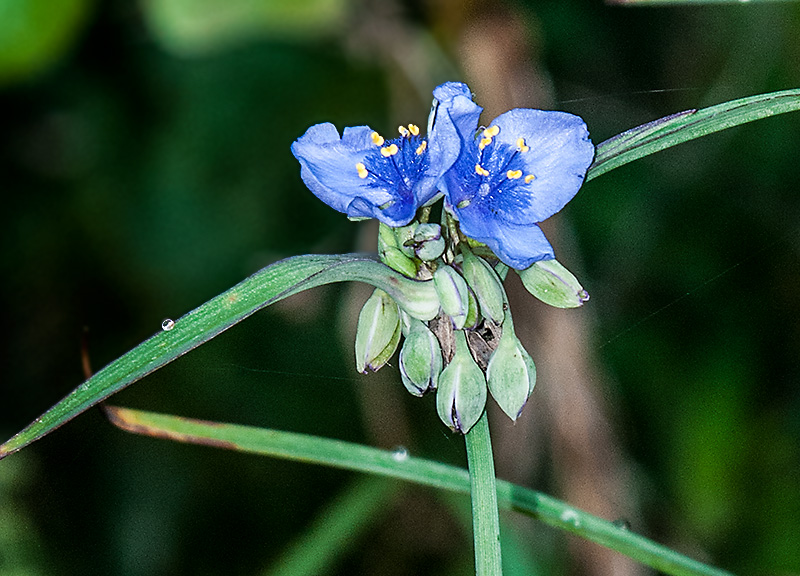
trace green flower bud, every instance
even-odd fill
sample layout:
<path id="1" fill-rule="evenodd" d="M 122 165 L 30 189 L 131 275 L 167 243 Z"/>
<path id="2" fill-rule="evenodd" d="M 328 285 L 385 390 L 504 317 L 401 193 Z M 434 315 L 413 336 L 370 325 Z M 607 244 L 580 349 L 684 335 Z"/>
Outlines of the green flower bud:
<path id="1" fill-rule="evenodd" d="M 443 254 L 445 247 L 445 240 L 442 235 L 440 225 L 436 224 L 427 223 L 418 225 L 414 233 L 413 240 L 415 248 L 415 253 L 417 257 L 424 261 L 432 261 L 438 258 Z"/>
<path id="2" fill-rule="evenodd" d="M 411 319 L 399 357 L 399 362 L 402 382 L 412 395 L 421 396 L 426 392 L 436 388 L 443 365 L 442 353 L 438 339 L 423 322 Z"/>
<path id="3" fill-rule="evenodd" d="M 377 288 L 364 305 L 359 315 L 355 343 L 356 367 L 360 373 L 366 373 L 368 369 L 376 371 L 386 364 L 397 348 L 401 334 L 400 312 L 396 302 L 385 292 Z"/>
<path id="4" fill-rule="evenodd" d="M 474 360 L 469 350 L 464 331 L 457 330 L 455 334 L 455 353 L 453 359 L 442 372 L 439 378 L 437 390 L 437 411 L 440 418 L 451 430 L 466 434 L 479 419 L 484 410 L 487 397 L 486 381 L 483 372 Z"/>
<path id="5" fill-rule="evenodd" d="M 498 325 L 502 323 L 505 317 L 506 297 L 500 278 L 493 268 L 482 258 L 476 256 L 468 249 L 462 248 L 463 261 L 462 266 L 463 275 L 476 297 L 480 305 L 480 309 L 484 317 L 491 320 Z"/>
<path id="6" fill-rule="evenodd" d="M 381 261 L 388 266 L 410 278 L 415 278 L 418 270 L 418 265 L 413 258 L 414 254 L 413 248 L 407 248 L 399 241 L 398 236 L 406 235 L 413 238 L 413 228 L 417 225 L 412 225 L 397 229 L 392 228 L 380 222 L 379 228 L 378 243 L 378 251 Z"/>
<path id="7" fill-rule="evenodd" d="M 469 290 L 466 281 L 455 269 L 448 265 L 441 265 L 435 271 L 433 277 L 434 286 L 440 301 L 442 310 L 451 318 L 456 329 L 462 329 L 465 325 L 469 309 Z"/>
<path id="8" fill-rule="evenodd" d="M 431 320 L 439 314 L 440 308 L 440 304 L 439 297 L 432 280 L 424 281 L 417 281 L 404 278 L 402 283 L 399 282 L 395 283 L 397 290 L 393 293 L 393 297 L 402 310 L 412 317 L 420 320 L 427 321 Z"/>
<path id="9" fill-rule="evenodd" d="M 415 243 L 416 231 L 420 226 L 424 226 L 415 221 L 408 225 L 392 229 L 397 242 L 396 246 L 403 251 L 403 253 L 412 258 L 415 256 Z"/>
<path id="10" fill-rule="evenodd" d="M 583 288 L 575 276 L 555 259 L 537 261 L 527 269 L 517 271 L 526 289 L 533 295 L 545 303 L 558 308 L 572 308 L 581 306 L 589 299 L 589 295 Z"/>
<path id="11" fill-rule="evenodd" d="M 388 246 L 379 251 L 380 258 L 382 262 L 391 268 L 410 278 L 415 278 L 418 271 L 417 263 L 412 259 L 405 255 L 399 248 Z"/>
<path id="12" fill-rule="evenodd" d="M 536 379 L 536 371 L 535 366 L 530 356 L 516 337 L 511 322 L 506 322 L 497 348 L 492 355 L 488 365 L 486 374 L 489 391 L 502 410 L 514 421 L 519 417 L 534 387 Z"/>

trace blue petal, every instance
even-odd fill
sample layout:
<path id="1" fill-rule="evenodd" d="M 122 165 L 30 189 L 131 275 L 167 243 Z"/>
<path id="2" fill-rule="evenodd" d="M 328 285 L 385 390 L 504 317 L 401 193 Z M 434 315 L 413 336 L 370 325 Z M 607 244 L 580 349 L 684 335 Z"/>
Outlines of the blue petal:
<path id="1" fill-rule="evenodd" d="M 563 208 L 566 203 L 574 197 L 582 184 L 586 171 L 594 156 L 594 150 L 584 123 L 579 117 L 565 113 L 526 109 L 515 109 L 500 116 L 490 126 L 493 136 L 487 137 L 482 133 L 471 146 L 465 145 L 455 165 L 444 177 L 449 201 L 457 210 L 468 205 L 480 204 L 487 216 L 515 224 L 535 224 L 548 218 Z"/>
<path id="2" fill-rule="evenodd" d="M 434 89 L 434 106 L 431 114 L 433 122 L 440 121 L 448 121 L 453 123 L 462 141 L 469 143 L 473 142 L 478 123 L 479 117 L 483 109 L 472 101 L 472 96 L 471 92 L 466 84 L 454 82 L 447 82 Z"/>
<path id="3" fill-rule="evenodd" d="M 498 166 L 499 177 L 505 180 L 502 193 L 494 196 L 499 217 L 516 224 L 528 224 L 541 222 L 558 212 L 576 195 L 582 184 L 587 170 L 594 157 L 594 147 L 590 140 L 586 126 L 581 118 L 568 113 L 527 109 L 514 109 L 499 116 L 490 126 L 497 126 L 500 130 L 486 150 L 490 150 L 501 159 L 502 166 Z M 506 178 L 508 170 L 520 170 L 523 176 L 512 181 Z M 525 180 L 530 174 L 534 180 L 526 184 Z M 523 153 L 520 148 L 521 143 L 527 148 Z"/>
<path id="4" fill-rule="evenodd" d="M 556 258 L 553 249 L 540 227 L 535 224 L 527 225 L 515 225 L 492 218 L 487 218 L 485 214 L 461 211 L 459 214 L 461 231 L 468 236 L 485 244 L 506 264 L 515 269 L 521 270 L 527 268 L 537 261 Z"/>
<path id="5" fill-rule="evenodd" d="M 377 144 L 373 139 L 374 131 L 366 126 L 345 129 L 340 140 L 337 129 L 330 122 L 313 126 L 292 145 L 292 152 L 301 164 L 301 177 L 311 191 L 327 204 L 352 218 L 376 218 L 393 227 L 406 225 L 414 218 L 418 207 L 432 199 L 437 193 L 437 183 L 457 157 L 460 147 L 454 126 L 448 122 L 436 124 L 428 141 L 411 134 Z M 392 152 L 383 154 L 391 148 Z"/>
<path id="6" fill-rule="evenodd" d="M 342 139 L 332 123 L 323 123 L 311 127 L 291 147 L 292 152 L 301 164 L 301 178 L 309 189 L 324 202 L 336 210 L 344 213 L 351 217 L 372 217 L 372 213 L 352 213 L 347 209 L 356 197 L 362 197 L 365 203 L 376 206 L 381 206 L 395 199 L 394 195 L 385 190 L 368 186 L 364 179 L 359 177 L 356 165 L 363 162 L 366 155 L 374 146 L 370 139 L 371 129 L 366 126 L 345 129 Z"/>

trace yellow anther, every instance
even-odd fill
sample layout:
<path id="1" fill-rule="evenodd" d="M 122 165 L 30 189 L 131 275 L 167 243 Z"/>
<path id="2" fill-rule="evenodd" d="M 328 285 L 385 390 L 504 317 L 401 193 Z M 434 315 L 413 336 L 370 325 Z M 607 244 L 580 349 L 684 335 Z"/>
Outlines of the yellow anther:
<path id="1" fill-rule="evenodd" d="M 484 130 L 483 135 L 485 137 L 490 138 L 498 135 L 500 131 L 499 127 L 495 125 L 488 128 Z"/>
<path id="2" fill-rule="evenodd" d="M 525 177 L 524 181 L 527 185 L 528 184 L 534 180 L 536 175 L 530 174 L 526 176 Z"/>
<path id="3" fill-rule="evenodd" d="M 380 153 L 385 157 L 389 157 L 394 155 L 398 153 L 398 148 L 396 144 L 391 144 L 391 145 L 381 148 Z"/>
<path id="4" fill-rule="evenodd" d="M 520 170 L 509 170 L 506 175 L 508 179 L 518 179 L 522 177 L 522 171 Z"/>
<path id="5" fill-rule="evenodd" d="M 409 132 L 408 128 L 405 128 L 407 127 L 401 125 L 401 126 L 398 127 L 398 132 L 399 132 L 401 136 L 405 137 L 408 136 Z"/>
<path id="6" fill-rule="evenodd" d="M 421 155 L 426 150 L 427 146 L 427 141 L 422 140 L 422 142 L 416 150 L 416 155 Z"/>
<path id="7" fill-rule="evenodd" d="M 371 138 L 373 142 L 376 146 L 382 146 L 384 142 L 384 138 L 377 132 L 372 132 L 371 137 Z"/>
<path id="8" fill-rule="evenodd" d="M 526 152 L 530 149 L 529 148 L 525 143 L 525 142 L 524 138 L 519 138 L 516 143 L 517 147 L 518 148 L 520 152 Z"/>
<path id="9" fill-rule="evenodd" d="M 484 176 L 484 177 L 489 175 L 489 174 L 488 170 L 484 169 L 480 164 L 476 164 L 475 168 L 475 172 L 479 175 Z"/>
<path id="10" fill-rule="evenodd" d="M 418 136 L 420 131 L 418 126 L 413 124 L 409 124 L 408 127 L 409 132 L 414 136 Z"/>
<path id="11" fill-rule="evenodd" d="M 367 177 L 368 176 L 368 172 L 364 164 L 362 163 L 357 163 L 356 165 L 356 169 L 358 173 L 359 178 L 363 179 Z"/>
<path id="12" fill-rule="evenodd" d="M 482 138 L 480 142 L 479 143 L 479 149 L 482 150 L 492 142 L 492 138 L 486 137 L 488 138 Z"/>

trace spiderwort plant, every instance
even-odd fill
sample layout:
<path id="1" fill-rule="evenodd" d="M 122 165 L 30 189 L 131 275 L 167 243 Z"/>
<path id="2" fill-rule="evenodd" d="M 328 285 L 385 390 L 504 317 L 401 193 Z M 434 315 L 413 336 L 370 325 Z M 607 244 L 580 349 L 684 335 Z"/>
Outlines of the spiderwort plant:
<path id="1" fill-rule="evenodd" d="M 426 138 L 415 124 L 399 127 L 399 136 L 390 140 L 368 126 L 345 128 L 342 137 L 331 123 L 313 126 L 291 146 L 300 164 L 302 180 L 321 200 L 352 219 L 375 218 L 381 222 L 378 243 L 380 257 L 385 264 L 413 279 L 433 282 L 441 307 L 440 315 L 426 326 L 436 335 L 445 358 L 431 362 L 434 373 L 446 368 L 456 355 L 461 330 L 470 333 L 463 339 L 482 375 L 492 362 L 494 375 L 501 373 L 493 353 L 502 341 L 503 354 L 512 349 L 523 350 L 527 367 L 529 358 L 517 341 L 509 322 L 503 337 L 503 322 L 510 313 L 499 273 L 510 267 L 518 271 L 530 292 L 545 302 L 562 307 L 580 306 L 589 296 L 576 282 L 559 282 L 554 271 L 563 269 L 538 224 L 560 210 L 578 192 L 595 152 L 583 120 L 568 113 L 516 108 L 499 116 L 485 128 L 478 128 L 481 111 L 465 83 L 449 82 L 436 87 Z M 439 415 L 451 429 L 466 434 L 484 410 L 484 401 L 457 392 L 461 387 L 455 386 L 439 400 Z M 527 375 L 515 386 L 490 386 L 490 391 L 512 420 L 518 417 L 533 387 L 535 370 L 516 371 Z M 363 334 L 396 333 L 396 318 L 363 314 L 378 324 L 391 321 L 391 326 L 372 325 L 360 320 L 358 342 L 365 341 Z M 388 349 L 381 347 L 371 359 L 359 347 L 358 369 L 384 366 Z M 443 196 L 441 224 L 429 222 L 430 206 Z M 425 392 L 435 390 L 438 373 L 428 378 Z M 496 397 L 498 390 L 510 390 L 503 398 Z M 399 343 L 392 342 L 392 353 Z"/>
<path id="2" fill-rule="evenodd" d="M 360 368 L 376 370 L 389 361 L 404 336 L 399 360 L 402 381 L 415 397 L 437 390 L 437 409 L 446 425 L 465 434 L 475 529 L 476 566 L 479 574 L 500 574 L 497 496 L 486 413 L 486 387 L 509 418 L 517 418 L 535 383 L 534 364 L 514 335 L 513 321 L 501 280 L 513 268 L 531 294 L 551 305 L 565 308 L 579 306 L 589 298 L 576 278 L 558 262 L 538 231 L 524 230 L 560 208 L 578 189 L 590 153 L 582 121 L 566 114 L 518 110 L 503 114 L 486 128 L 475 128 L 480 112 L 464 84 L 450 83 L 437 87 L 426 138 L 412 125 L 400 128 L 400 138 L 388 142 L 368 128 L 346 130 L 342 138 L 330 124 L 313 127 L 293 146 L 307 184 L 325 202 L 355 219 L 375 217 L 381 221 L 378 244 L 380 258 L 356 254 L 295 256 L 275 262 L 173 321 L 165 321 L 160 331 L 101 369 L 0 447 L 0 460 L 16 453 L 107 398 L 206 342 L 261 309 L 307 289 L 336 282 L 361 281 L 378 289 L 359 317 L 357 356 Z M 414 458 L 399 462 L 394 455 L 354 444 L 345 451 L 341 442 L 269 430 L 201 422 L 185 418 L 109 408 L 110 421 L 127 431 L 377 473 L 457 491 L 464 477 L 454 468 L 443 483 L 443 465 Z M 737 99 L 703 109 L 683 111 L 631 129 L 598 144 L 586 181 L 650 154 L 711 133 L 770 116 L 800 110 L 800 88 Z M 606 546 L 667 574 L 731 576 L 549 497 L 504 484 L 505 503 L 555 526 Z M 446 309 L 464 313 L 463 284 L 455 276 L 463 276 L 466 286 L 466 314 L 456 322 Z M 440 194 L 443 199 L 440 222 L 430 221 Z M 448 277 L 437 284 L 432 278 L 442 268 Z M 520 242 L 527 232 L 538 242 Z"/>
<path id="3" fill-rule="evenodd" d="M 595 152 L 582 119 L 566 113 L 518 108 L 502 114 L 485 128 L 478 127 L 481 108 L 474 103 L 467 85 L 452 82 L 436 87 L 425 139 L 416 125 L 399 126 L 399 137 L 390 140 L 366 126 L 345 129 L 341 137 L 332 123 L 313 125 L 291 148 L 300 163 L 302 180 L 321 200 L 352 219 L 375 218 L 379 220 L 378 252 L 383 263 L 410 278 L 433 285 L 441 307 L 438 316 L 426 323 L 421 320 L 403 321 L 405 338 L 400 354 L 401 380 L 410 393 L 418 397 L 436 389 L 438 416 L 447 427 L 465 435 L 472 488 L 477 573 L 501 573 L 495 481 L 485 406 L 489 392 L 512 421 L 519 417 L 534 387 L 536 371 L 532 359 L 516 337 L 501 277 L 509 267 L 521 272 L 527 290 L 545 302 L 562 307 L 578 306 L 587 299 L 578 282 L 559 282 L 553 278 L 564 266 L 543 266 L 542 262 L 556 263 L 554 251 L 537 224 L 562 209 L 581 186 Z M 400 344 L 400 309 L 380 290 L 365 304 L 359 319 L 356 338 L 356 363 L 359 371 L 383 367 Z M 444 197 L 440 224 L 430 222 L 431 204 Z"/>

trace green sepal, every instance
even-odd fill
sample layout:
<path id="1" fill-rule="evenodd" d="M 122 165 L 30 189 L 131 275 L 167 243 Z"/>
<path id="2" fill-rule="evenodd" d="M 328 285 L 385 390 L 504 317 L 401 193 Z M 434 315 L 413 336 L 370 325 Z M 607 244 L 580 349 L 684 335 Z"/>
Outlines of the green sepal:
<path id="1" fill-rule="evenodd" d="M 442 256 L 446 244 L 439 224 L 426 223 L 418 225 L 414 233 L 413 240 L 414 248 L 416 256 L 421 260 L 430 262 Z"/>
<path id="2" fill-rule="evenodd" d="M 471 429 L 481 416 L 484 410 L 487 397 L 486 380 L 484 374 L 471 355 L 464 331 L 458 330 L 454 333 L 455 345 L 455 353 L 453 358 L 440 375 L 437 390 L 437 411 L 442 422 L 452 430 L 465 434 Z"/>
<path id="3" fill-rule="evenodd" d="M 451 318 L 456 329 L 461 329 L 465 326 L 469 310 L 469 290 L 466 281 L 451 265 L 441 265 L 435 271 L 433 277 L 434 286 L 438 296 L 442 310 Z"/>
<path id="4" fill-rule="evenodd" d="M 412 259 L 405 255 L 401 249 L 394 247 L 384 247 L 379 253 L 382 262 L 391 268 L 410 278 L 415 278 L 418 271 L 417 263 Z"/>
<path id="5" fill-rule="evenodd" d="M 400 311 L 394 300 L 384 290 L 376 289 L 363 306 L 359 316 L 355 341 L 356 368 L 361 373 L 366 373 L 367 369 L 376 371 L 386 364 L 397 348 L 401 337 Z"/>
<path id="6" fill-rule="evenodd" d="M 378 250 L 379 256 L 382 262 L 394 270 L 399 272 L 410 278 L 415 278 L 418 271 L 418 264 L 414 259 L 414 249 L 403 245 L 405 244 L 400 239 L 406 237 L 413 238 L 413 229 L 416 224 L 396 229 L 390 227 L 381 222 L 379 226 L 378 245 Z"/>
<path id="7" fill-rule="evenodd" d="M 462 246 L 462 254 L 463 258 L 462 267 L 463 276 L 477 298 L 483 317 L 491 320 L 498 325 L 502 324 L 505 317 L 506 297 L 501 281 L 497 273 L 484 259 L 474 255 L 468 248 Z"/>
<path id="8" fill-rule="evenodd" d="M 406 332 L 404 342 L 399 355 L 399 364 L 402 382 L 408 391 L 415 396 L 422 396 L 425 392 L 436 389 L 443 366 L 443 361 L 441 347 L 437 338 L 425 324 L 418 320 L 408 318 L 409 322 L 409 327 Z"/>
<path id="9" fill-rule="evenodd" d="M 489 392 L 506 415 L 514 421 L 518 418 L 535 386 L 536 378 L 536 370 L 533 360 L 516 337 L 511 322 L 507 322 L 503 328 L 503 332 L 497 348 L 492 355 L 488 365 L 486 375 Z"/>
<path id="10" fill-rule="evenodd" d="M 560 308 L 573 308 L 582 306 L 589 299 L 589 295 L 574 275 L 555 259 L 537 261 L 527 269 L 517 271 L 525 287 L 530 293 L 543 302 L 549 305 Z"/>

